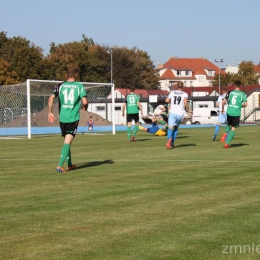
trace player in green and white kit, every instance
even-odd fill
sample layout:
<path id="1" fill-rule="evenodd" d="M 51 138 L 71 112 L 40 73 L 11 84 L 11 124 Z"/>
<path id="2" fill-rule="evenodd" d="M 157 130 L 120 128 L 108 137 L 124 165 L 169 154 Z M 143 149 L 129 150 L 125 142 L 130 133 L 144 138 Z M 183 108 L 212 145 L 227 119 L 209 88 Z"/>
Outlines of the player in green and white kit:
<path id="1" fill-rule="evenodd" d="M 247 97 L 245 93 L 241 91 L 240 90 L 241 82 L 237 79 L 235 82 L 235 89 L 232 91 L 228 92 L 228 93 L 225 100 L 223 100 L 222 105 L 222 111 L 220 112 L 224 113 L 224 107 L 227 102 L 227 106 L 228 105 L 226 113 L 227 113 L 227 121 L 228 125 L 226 127 L 225 132 L 222 136 L 221 138 L 221 142 L 224 142 L 228 134 L 228 137 L 224 146 L 226 149 L 230 147 L 230 143 L 233 138 L 234 138 L 236 129 L 239 125 L 241 113 L 241 109 L 242 107 L 246 107 L 248 105 L 247 101 Z"/>
<path id="2" fill-rule="evenodd" d="M 55 119 L 52 111 L 54 99 L 59 96 L 59 104 L 60 126 L 62 135 L 64 138 L 64 144 L 61 153 L 60 160 L 56 169 L 58 173 L 65 172 L 63 165 L 66 159 L 68 161 L 68 165 L 67 170 L 71 170 L 76 168 L 76 165 L 72 164 L 70 148 L 73 140 L 76 134 L 77 129 L 80 117 L 80 107 L 82 102 L 84 111 L 88 109 L 87 108 L 88 102 L 86 96 L 87 96 L 86 91 L 84 87 L 81 83 L 75 81 L 78 75 L 76 68 L 69 68 L 66 73 L 67 81 L 64 82 L 56 86 L 55 87 L 53 92 L 49 99 L 48 107 L 49 109 L 48 122 L 53 123 Z"/>
<path id="3" fill-rule="evenodd" d="M 141 115 L 143 115 L 141 103 L 140 105 L 140 98 L 137 94 L 133 93 L 135 92 L 135 87 L 133 86 L 131 87 L 130 88 L 130 93 L 126 98 L 124 101 L 124 103 L 122 109 L 122 116 L 126 115 L 125 114 L 125 110 L 126 108 L 127 120 L 127 136 L 128 142 L 135 141 L 136 134 L 138 130 L 139 122 L 139 110 L 141 111 Z M 131 131 L 132 123 L 133 119 L 135 121 L 135 125 L 132 137 L 131 136 Z"/>

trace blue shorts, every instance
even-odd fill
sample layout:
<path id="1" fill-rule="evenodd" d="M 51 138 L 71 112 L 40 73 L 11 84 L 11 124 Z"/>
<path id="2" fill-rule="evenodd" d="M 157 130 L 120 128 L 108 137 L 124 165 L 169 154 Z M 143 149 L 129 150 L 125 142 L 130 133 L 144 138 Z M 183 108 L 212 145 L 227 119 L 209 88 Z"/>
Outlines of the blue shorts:
<path id="1" fill-rule="evenodd" d="M 158 125 L 153 125 L 149 128 L 147 128 L 147 132 L 152 133 L 150 134 L 155 134 L 160 128 L 159 129 Z"/>
<path id="2" fill-rule="evenodd" d="M 179 126 L 183 118 L 183 116 L 181 115 L 170 113 L 168 119 L 168 127 Z"/>
<path id="3" fill-rule="evenodd" d="M 223 124 L 227 122 L 227 114 L 224 114 L 220 113 L 218 117 L 218 121 L 216 122 Z"/>

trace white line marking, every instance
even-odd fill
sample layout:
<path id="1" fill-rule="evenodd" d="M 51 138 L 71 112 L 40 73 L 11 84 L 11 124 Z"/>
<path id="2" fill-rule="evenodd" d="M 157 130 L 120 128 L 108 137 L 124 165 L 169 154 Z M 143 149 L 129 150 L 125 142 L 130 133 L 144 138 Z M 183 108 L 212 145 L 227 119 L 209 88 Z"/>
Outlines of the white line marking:
<path id="1" fill-rule="evenodd" d="M 173 159 L 166 160 L 158 159 L 144 160 L 140 160 L 132 159 L 134 160 L 118 159 L 97 159 L 93 158 L 93 159 L 90 160 L 90 159 L 84 161 L 85 163 L 90 162 L 94 162 L 92 161 L 99 162 L 105 161 L 124 162 L 156 162 L 154 163 L 163 162 L 192 162 L 219 163 L 260 163 L 260 161 L 259 160 L 253 161 L 237 161 L 231 160 L 233 161 L 223 160 L 179 160 L 171 160 Z M 43 159 L 25 158 L 20 159 L 14 158 L 0 158 L 0 161 L 57 161 L 57 159 Z M 78 161 L 81 159 L 77 158 Z"/>

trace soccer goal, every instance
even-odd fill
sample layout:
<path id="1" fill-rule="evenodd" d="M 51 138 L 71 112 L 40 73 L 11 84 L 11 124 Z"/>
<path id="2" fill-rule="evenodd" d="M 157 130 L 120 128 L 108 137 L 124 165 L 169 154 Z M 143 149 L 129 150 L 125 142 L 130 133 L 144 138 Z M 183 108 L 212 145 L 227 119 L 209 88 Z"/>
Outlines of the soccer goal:
<path id="1" fill-rule="evenodd" d="M 6 85 L 0 86 L 0 138 L 15 138 L 26 137 L 29 139 L 34 135 L 60 134 L 59 121 L 59 111 L 58 98 L 55 99 L 53 108 L 53 112 L 56 118 L 54 124 L 48 123 L 48 99 L 56 85 L 63 81 L 28 79 L 25 83 L 10 85 Z M 102 83 L 80 82 L 86 87 L 88 103 L 89 101 L 88 111 L 80 110 L 80 120 L 78 128 L 78 133 L 108 133 L 115 134 L 115 109 L 114 84 L 110 83 Z M 90 129 L 87 124 L 87 121 L 91 118 L 93 122 L 93 127 Z"/>

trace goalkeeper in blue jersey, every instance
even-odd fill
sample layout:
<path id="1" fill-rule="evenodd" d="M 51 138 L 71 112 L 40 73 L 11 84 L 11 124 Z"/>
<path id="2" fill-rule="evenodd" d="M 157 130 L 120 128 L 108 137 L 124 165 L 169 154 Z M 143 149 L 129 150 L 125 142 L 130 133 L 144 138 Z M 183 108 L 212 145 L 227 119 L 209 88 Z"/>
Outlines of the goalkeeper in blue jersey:
<path id="1" fill-rule="evenodd" d="M 139 126 L 139 129 L 143 131 L 147 132 L 151 134 L 154 134 L 158 136 L 165 136 L 167 132 L 168 126 L 166 122 L 160 117 L 160 118 L 153 116 L 152 119 L 152 126 L 148 128 L 142 127 L 144 126 Z M 159 127 L 158 124 L 159 123 L 165 126 L 162 128 Z"/>

